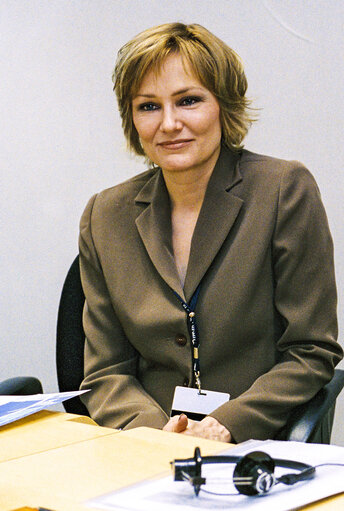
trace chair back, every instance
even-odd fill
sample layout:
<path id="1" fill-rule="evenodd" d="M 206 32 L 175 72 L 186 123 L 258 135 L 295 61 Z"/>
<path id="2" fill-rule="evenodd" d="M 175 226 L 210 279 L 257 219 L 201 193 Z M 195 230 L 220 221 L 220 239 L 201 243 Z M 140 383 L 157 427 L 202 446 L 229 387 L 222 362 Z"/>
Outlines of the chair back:
<path id="1" fill-rule="evenodd" d="M 19 395 L 26 395 L 43 394 L 43 389 L 40 380 L 35 377 L 27 376 L 17 376 L 4 380 L 0 382 L 0 395 L 12 395 L 10 396 Z"/>
<path id="2" fill-rule="evenodd" d="M 84 350 L 85 336 L 82 323 L 82 316 L 85 298 L 81 284 L 79 262 L 79 255 L 74 260 L 69 270 L 64 283 L 59 304 L 57 326 L 57 336 L 56 353 L 57 373 L 59 390 L 62 392 L 78 390 L 83 379 L 84 369 Z M 64 407 L 67 412 L 83 415 L 89 415 L 87 409 L 78 397 L 63 402 Z"/>
<path id="3" fill-rule="evenodd" d="M 330 442 L 334 416 L 336 399 L 344 387 L 344 370 L 336 369 L 332 380 L 321 389 L 318 392 L 311 400 L 294 409 L 286 425 L 276 437 L 278 439 L 303 442 L 329 444 Z"/>

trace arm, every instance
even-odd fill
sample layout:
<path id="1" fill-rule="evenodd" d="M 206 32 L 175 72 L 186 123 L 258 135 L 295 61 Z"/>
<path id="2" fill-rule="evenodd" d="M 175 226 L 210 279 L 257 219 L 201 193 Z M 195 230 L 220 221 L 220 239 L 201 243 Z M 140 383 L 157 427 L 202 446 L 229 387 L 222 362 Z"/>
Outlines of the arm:
<path id="1" fill-rule="evenodd" d="M 273 276 L 275 284 L 274 297 L 276 316 L 283 325 L 283 331 L 277 340 L 276 346 L 278 355 L 276 365 L 268 372 L 259 377 L 246 392 L 214 411 L 211 415 L 227 428 L 237 442 L 252 438 L 273 438 L 286 421 L 293 408 L 309 400 L 327 382 L 332 378 L 334 367 L 342 357 L 342 351 L 336 340 L 337 333 L 336 310 L 336 292 L 333 262 L 333 249 L 326 216 L 315 181 L 305 168 L 295 165 L 286 169 L 282 176 L 274 230 L 271 243 Z"/>
<path id="2" fill-rule="evenodd" d="M 102 425 L 115 428 L 131 428 L 141 426 L 148 426 L 158 428 L 162 428 L 169 418 L 158 404 L 145 391 L 136 378 L 136 369 L 138 354 L 128 340 L 114 311 L 98 257 L 92 234 L 92 212 L 96 197 L 95 195 L 89 202 L 81 219 L 79 244 L 81 277 L 86 299 L 83 318 L 86 337 L 85 348 L 85 377 L 81 385 L 81 389 L 91 389 L 91 391 L 83 395 L 82 399 L 89 411 L 92 418 Z"/>

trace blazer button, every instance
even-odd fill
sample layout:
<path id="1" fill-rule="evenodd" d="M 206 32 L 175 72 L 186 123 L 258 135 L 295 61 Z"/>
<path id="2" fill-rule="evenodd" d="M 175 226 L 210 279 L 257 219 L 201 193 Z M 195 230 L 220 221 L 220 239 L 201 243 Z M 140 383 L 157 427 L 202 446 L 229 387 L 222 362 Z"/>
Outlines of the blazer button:
<path id="1" fill-rule="evenodd" d="M 175 338 L 175 342 L 180 346 L 185 346 L 187 342 L 187 339 L 185 335 L 181 334 L 176 334 Z"/>
<path id="2" fill-rule="evenodd" d="M 188 387 L 189 383 L 189 379 L 187 378 L 185 378 L 183 382 L 183 386 L 186 387 Z"/>

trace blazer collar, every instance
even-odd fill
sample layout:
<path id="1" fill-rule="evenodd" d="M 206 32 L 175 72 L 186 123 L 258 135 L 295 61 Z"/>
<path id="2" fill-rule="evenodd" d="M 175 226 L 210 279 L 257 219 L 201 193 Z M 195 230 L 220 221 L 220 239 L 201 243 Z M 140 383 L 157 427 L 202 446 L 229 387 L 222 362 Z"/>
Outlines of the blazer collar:
<path id="1" fill-rule="evenodd" d="M 139 233 L 152 262 L 161 276 L 169 286 L 187 301 L 189 301 L 222 245 L 233 225 L 241 208 L 243 201 L 229 191 L 242 180 L 239 168 L 239 155 L 223 147 L 209 182 L 201 209 L 193 235 L 187 272 L 183 290 L 178 276 L 173 255 L 170 201 L 161 170 L 157 169 L 155 173 L 139 192 L 135 199 L 137 203 L 147 203 L 146 207 L 136 219 L 136 223 Z"/>

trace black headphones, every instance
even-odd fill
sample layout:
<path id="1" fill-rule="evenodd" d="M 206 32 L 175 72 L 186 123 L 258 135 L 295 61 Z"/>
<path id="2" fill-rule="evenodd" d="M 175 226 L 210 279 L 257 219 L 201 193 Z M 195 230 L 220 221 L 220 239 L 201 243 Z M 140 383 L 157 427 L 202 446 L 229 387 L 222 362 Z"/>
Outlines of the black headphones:
<path id="1" fill-rule="evenodd" d="M 308 480 L 314 477 L 315 473 L 315 467 L 307 464 L 291 460 L 277 459 L 271 458 L 268 454 L 258 451 L 252 452 L 242 457 L 236 456 L 209 456 L 201 457 L 200 449 L 196 447 L 193 458 L 185 459 L 178 459 L 171 462 L 173 468 L 175 481 L 188 481 L 193 487 L 196 496 L 198 496 L 202 485 L 206 484 L 206 479 L 202 475 L 202 464 L 235 463 L 236 465 L 233 475 L 233 482 L 239 493 L 250 496 L 267 493 L 275 484 L 280 483 L 288 485 L 292 485 L 300 481 Z M 298 470 L 298 473 L 292 473 L 283 475 L 277 478 L 274 474 L 274 470 L 276 466 Z"/>

